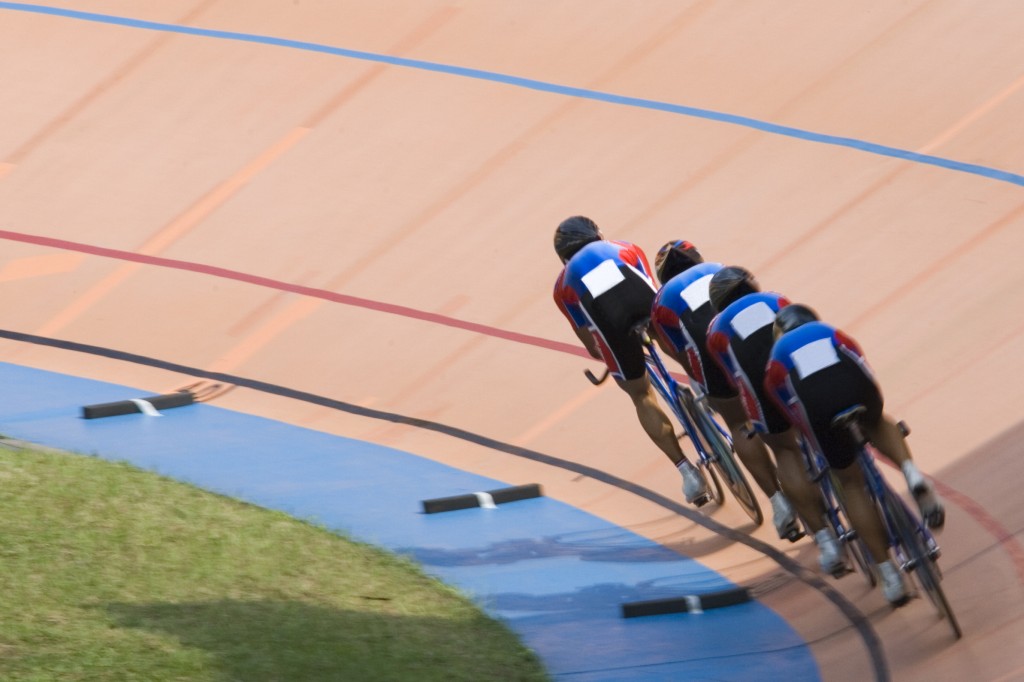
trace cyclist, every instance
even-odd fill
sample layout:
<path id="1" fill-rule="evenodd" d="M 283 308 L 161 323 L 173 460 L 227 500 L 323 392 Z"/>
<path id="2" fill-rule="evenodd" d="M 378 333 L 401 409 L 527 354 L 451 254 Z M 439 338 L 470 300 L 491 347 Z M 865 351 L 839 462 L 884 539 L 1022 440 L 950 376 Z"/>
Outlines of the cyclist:
<path id="1" fill-rule="evenodd" d="M 712 407 L 725 421 L 730 431 L 736 452 L 772 505 L 774 524 L 780 538 L 800 536 L 800 529 L 795 512 L 779 486 L 775 466 L 763 441 L 758 437 L 750 437 L 749 421 L 736 389 L 709 355 L 705 345 L 709 323 L 715 314 L 710 302 L 709 285 L 713 275 L 724 267 L 721 263 L 708 263 L 693 244 L 684 240 L 673 240 L 664 244 L 656 255 L 655 268 L 661 285 L 653 305 L 651 319 L 660 348 L 684 367 L 692 383 L 698 385 Z"/>
<path id="2" fill-rule="evenodd" d="M 900 428 L 884 411 L 881 391 L 857 343 L 843 332 L 820 321 L 816 313 L 808 306 L 793 304 L 780 311 L 774 323 L 776 338 L 765 377 L 766 391 L 813 447 L 822 453 L 838 477 L 845 493 L 850 522 L 864 540 L 877 565 L 886 599 L 897 607 L 907 602 L 908 596 L 900 574 L 889 558 L 887 539 L 882 521 L 866 490 L 862 469 L 854 464 L 860 447 L 846 430 L 831 428 L 832 419 L 841 412 L 856 405 L 863 405 L 868 409 L 861 423 L 865 435 L 872 444 L 900 468 L 928 526 L 936 529 L 944 524 L 944 508 L 933 488 L 914 464 Z"/>
<path id="3" fill-rule="evenodd" d="M 683 490 L 686 501 L 702 507 L 710 498 L 706 482 L 701 474 L 682 452 L 671 421 L 659 405 L 655 391 L 648 378 L 642 341 L 634 332 L 635 327 L 649 318 L 655 290 L 647 257 L 639 247 L 627 242 L 606 240 L 593 220 L 583 216 L 572 216 L 561 222 L 554 232 L 554 248 L 564 266 L 555 283 L 554 300 L 591 356 L 604 361 L 617 384 L 632 400 L 640 423 L 649 437 L 675 465 L 683 478 Z"/>
<path id="4" fill-rule="evenodd" d="M 813 535 L 819 551 L 819 564 L 824 572 L 837 576 L 846 572 L 846 565 L 837 540 L 825 524 L 824 505 L 820 490 L 810 481 L 801 452 L 795 429 L 775 406 L 767 402 L 763 386 L 764 373 L 773 342 L 772 327 L 776 313 L 789 302 L 777 293 L 763 292 L 752 274 L 740 266 L 727 266 L 715 273 L 709 283 L 709 294 L 712 304 L 718 313 L 709 325 L 707 346 L 710 353 L 737 389 L 753 429 L 774 453 L 781 487 Z"/>

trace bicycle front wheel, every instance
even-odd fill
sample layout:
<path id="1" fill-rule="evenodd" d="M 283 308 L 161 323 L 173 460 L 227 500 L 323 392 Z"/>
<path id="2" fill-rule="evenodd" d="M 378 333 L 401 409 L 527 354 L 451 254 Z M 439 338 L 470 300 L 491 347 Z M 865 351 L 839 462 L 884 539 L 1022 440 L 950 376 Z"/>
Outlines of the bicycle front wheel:
<path id="1" fill-rule="evenodd" d="M 948 622 L 956 638 L 961 638 L 962 630 L 941 585 L 941 575 L 930 548 L 924 538 L 918 522 L 912 518 L 906 504 L 891 491 L 887 491 L 885 505 L 897 536 L 907 555 L 909 572 L 913 574 L 921 588 L 927 595 L 940 616 Z"/>
<path id="2" fill-rule="evenodd" d="M 743 510 L 758 527 L 763 523 L 764 517 L 754 492 L 742 470 L 737 463 L 735 454 L 731 443 L 722 432 L 704 406 L 693 402 L 697 426 L 704 441 L 710 448 L 712 465 L 727 488 Z"/>

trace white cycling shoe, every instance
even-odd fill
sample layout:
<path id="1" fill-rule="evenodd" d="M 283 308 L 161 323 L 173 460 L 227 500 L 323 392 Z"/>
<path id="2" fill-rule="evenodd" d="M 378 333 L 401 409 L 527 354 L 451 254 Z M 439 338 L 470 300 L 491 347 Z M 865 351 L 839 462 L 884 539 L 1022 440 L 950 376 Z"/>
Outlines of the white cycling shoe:
<path id="1" fill-rule="evenodd" d="M 773 516 L 773 523 L 780 538 L 795 542 L 800 539 L 803 535 L 797 516 L 789 501 L 781 491 L 777 491 L 770 498 Z"/>
<path id="2" fill-rule="evenodd" d="M 917 504 L 926 526 L 933 529 L 940 529 L 944 524 L 945 514 L 943 505 L 933 487 L 918 469 L 913 461 L 907 460 L 901 467 L 907 482 L 908 487 Z"/>
<path id="3" fill-rule="evenodd" d="M 877 569 L 881 582 L 881 586 L 885 599 L 894 607 L 899 607 L 905 605 L 909 600 L 909 594 L 902 576 L 900 572 L 891 561 L 887 561 L 877 564 Z"/>
<path id="4" fill-rule="evenodd" d="M 706 482 L 703 476 L 693 464 L 688 461 L 684 461 L 677 467 L 683 478 L 683 491 L 686 501 L 700 507 L 707 503 L 710 497 Z"/>
<path id="5" fill-rule="evenodd" d="M 815 542 L 819 550 L 819 564 L 823 572 L 838 578 L 847 572 L 847 567 L 841 546 L 836 538 L 832 534 L 827 527 L 814 533 Z"/>

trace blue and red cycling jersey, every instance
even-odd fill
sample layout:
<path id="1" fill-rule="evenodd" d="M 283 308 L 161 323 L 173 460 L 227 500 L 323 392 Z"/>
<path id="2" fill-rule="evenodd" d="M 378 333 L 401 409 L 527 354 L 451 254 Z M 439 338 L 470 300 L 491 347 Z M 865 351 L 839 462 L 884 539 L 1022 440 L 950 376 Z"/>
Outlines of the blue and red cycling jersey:
<path id="1" fill-rule="evenodd" d="M 773 343 L 773 325 L 776 313 L 790 302 L 785 297 L 773 292 L 759 292 L 746 295 L 730 304 L 712 320 L 708 333 L 707 347 L 712 356 L 739 392 L 748 417 L 758 432 L 781 433 L 790 427 L 788 420 L 773 404 L 768 403 L 764 394 L 764 375 Z"/>
<path id="2" fill-rule="evenodd" d="M 628 380 L 642 377 L 646 369 L 642 344 L 631 331 L 636 324 L 649 318 L 656 289 L 647 257 L 639 247 L 628 242 L 601 240 L 586 245 L 567 262 L 556 281 L 553 294 L 555 302 L 575 330 L 585 328 L 590 331 L 601 355 L 613 376 Z"/>
<path id="3" fill-rule="evenodd" d="M 655 331 L 663 343 L 674 350 L 677 356 L 685 357 L 689 366 L 690 378 L 701 387 L 704 393 L 717 396 L 735 395 L 708 352 L 706 346 L 708 327 L 714 316 L 714 310 L 710 303 L 709 289 L 711 278 L 724 266 L 719 263 L 701 263 L 687 269 L 663 284 L 656 297 L 652 309 L 652 322 Z"/>
<path id="4" fill-rule="evenodd" d="M 554 300 L 574 328 L 587 327 L 590 322 L 583 305 L 583 299 L 587 297 L 596 299 L 622 281 L 620 267 L 625 266 L 633 270 L 650 284 L 652 291 L 656 290 L 653 280 L 651 268 L 646 256 L 639 246 L 625 241 L 600 240 L 589 244 L 575 254 L 563 268 L 556 281 L 554 291 Z"/>
<path id="5" fill-rule="evenodd" d="M 835 327 L 819 321 L 807 323 L 779 337 L 771 351 L 765 378 L 765 387 L 771 397 L 784 407 L 800 401 L 792 390 L 793 379 L 803 380 L 818 372 L 839 364 L 844 357 L 850 358 L 869 376 L 874 377 L 861 350 L 854 340 Z"/>

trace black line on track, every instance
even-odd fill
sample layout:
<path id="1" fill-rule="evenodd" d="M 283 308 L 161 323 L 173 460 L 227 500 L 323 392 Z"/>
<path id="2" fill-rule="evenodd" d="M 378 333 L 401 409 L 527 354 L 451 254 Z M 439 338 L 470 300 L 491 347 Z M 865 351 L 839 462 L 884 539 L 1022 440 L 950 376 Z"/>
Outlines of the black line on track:
<path id="1" fill-rule="evenodd" d="M 642 498 L 731 540 L 745 545 L 769 557 L 788 573 L 818 591 L 838 609 L 859 634 L 871 659 L 876 681 L 887 682 L 891 679 L 882 645 L 868 618 L 839 592 L 831 587 L 819 576 L 774 547 L 710 519 L 700 513 L 649 489 L 595 468 L 514 445 L 463 429 L 438 422 L 365 407 L 279 385 L 229 374 L 210 371 L 104 347 L 0 329 L 0 338 L 98 356 L 231 384 L 262 392 L 322 406 L 359 416 L 425 429 L 515 456 L 584 475 Z"/>

